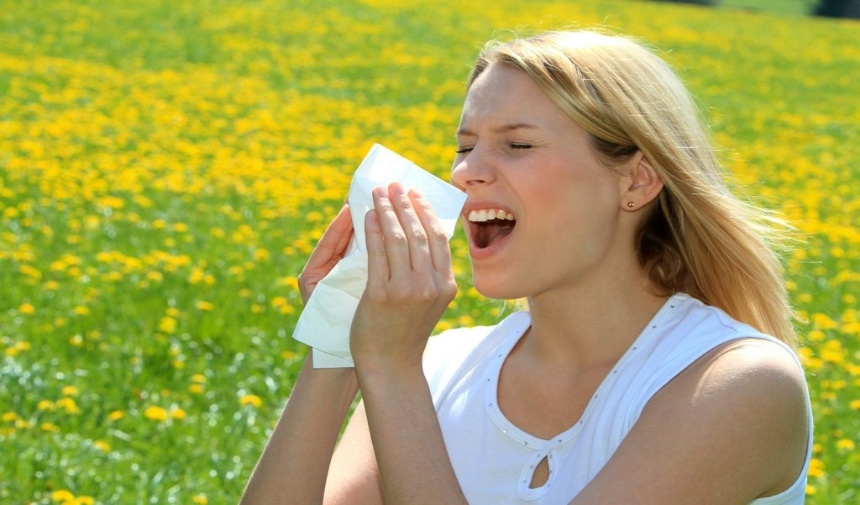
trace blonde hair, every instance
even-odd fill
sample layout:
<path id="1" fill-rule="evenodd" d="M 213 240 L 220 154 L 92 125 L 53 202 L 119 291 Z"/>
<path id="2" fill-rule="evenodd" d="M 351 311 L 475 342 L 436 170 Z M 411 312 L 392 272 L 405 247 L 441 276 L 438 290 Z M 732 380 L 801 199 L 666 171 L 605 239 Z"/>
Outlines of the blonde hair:
<path id="1" fill-rule="evenodd" d="M 794 346 L 795 334 L 781 264 L 771 245 L 779 235 L 765 211 L 744 203 L 729 192 L 695 102 L 671 68 L 660 58 L 633 39 L 590 31 L 548 32 L 503 43 L 489 43 L 479 57 L 469 79 L 469 86 L 493 61 L 510 65 L 527 73 L 559 107 L 590 134 L 595 151 L 611 166 L 641 151 L 665 184 L 650 215 L 645 219 L 636 240 L 638 256 L 651 284 L 661 293 L 686 292 L 708 304 L 718 307 L 734 318 Z"/>

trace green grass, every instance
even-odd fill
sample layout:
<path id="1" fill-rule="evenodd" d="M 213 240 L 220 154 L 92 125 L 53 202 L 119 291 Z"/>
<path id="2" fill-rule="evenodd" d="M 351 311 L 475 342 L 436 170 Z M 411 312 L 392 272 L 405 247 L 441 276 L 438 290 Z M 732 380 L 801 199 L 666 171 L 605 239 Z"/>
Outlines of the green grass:
<path id="1" fill-rule="evenodd" d="M 430 7 L 421 1 L 200 0 L 182 2 L 9 1 L 0 12 L 0 370 L 0 502 L 12 503 L 235 503 L 287 395 L 306 349 L 289 338 L 301 307 L 295 278 L 311 248 L 345 196 L 350 175 L 372 143 L 380 142 L 445 178 L 454 152 L 453 138 L 468 67 L 483 41 L 504 32 L 601 23 L 652 41 L 679 70 L 702 103 L 727 166 L 741 191 L 795 223 L 803 245 L 785 258 L 793 301 L 807 322 L 799 327 L 817 422 L 809 504 L 853 503 L 858 499 L 860 457 L 855 448 L 860 427 L 860 317 L 860 199 L 856 194 L 860 106 L 856 100 L 857 24 L 787 15 L 799 2 L 762 2 L 759 14 L 731 8 L 738 0 L 713 10 L 659 2 L 521 2 L 505 0 Z M 470 287 L 464 240 L 459 233 L 452 242 L 461 292 L 438 328 L 494 322 L 505 309 L 502 303 L 487 304 Z"/>

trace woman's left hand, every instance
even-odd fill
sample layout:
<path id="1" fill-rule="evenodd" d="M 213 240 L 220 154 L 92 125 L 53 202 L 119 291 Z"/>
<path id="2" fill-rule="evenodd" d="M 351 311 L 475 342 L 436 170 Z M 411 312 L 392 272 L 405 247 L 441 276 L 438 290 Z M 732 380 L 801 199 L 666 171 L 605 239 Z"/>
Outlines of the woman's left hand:
<path id="1" fill-rule="evenodd" d="M 368 258 L 368 283 L 353 320 L 350 343 L 352 355 L 357 367 L 367 366 L 393 368 L 420 366 L 426 341 L 457 291 L 452 267 L 448 240 L 428 201 L 415 190 L 406 191 L 399 183 L 393 183 L 387 188 L 376 188 L 373 192 L 375 208 L 367 213 L 365 227 Z"/>

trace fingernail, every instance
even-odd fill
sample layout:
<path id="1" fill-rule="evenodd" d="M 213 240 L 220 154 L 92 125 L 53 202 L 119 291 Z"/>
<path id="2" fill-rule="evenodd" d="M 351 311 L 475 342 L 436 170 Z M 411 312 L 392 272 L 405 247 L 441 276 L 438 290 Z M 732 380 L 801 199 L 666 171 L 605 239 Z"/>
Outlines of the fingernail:
<path id="1" fill-rule="evenodd" d="M 404 189 L 402 185 L 398 182 L 394 182 L 389 185 L 388 189 L 390 194 L 397 195 L 401 195 L 404 193 Z"/>

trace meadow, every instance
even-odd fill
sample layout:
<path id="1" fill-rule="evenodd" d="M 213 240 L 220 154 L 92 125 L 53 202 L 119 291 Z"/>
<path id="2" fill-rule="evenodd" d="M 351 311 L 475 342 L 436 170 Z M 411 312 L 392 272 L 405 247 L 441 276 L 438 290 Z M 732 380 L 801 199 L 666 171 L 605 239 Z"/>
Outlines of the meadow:
<path id="1" fill-rule="evenodd" d="M 351 174 L 373 142 L 381 143 L 445 178 L 456 148 L 453 138 L 469 66 L 484 40 L 539 29 L 602 25 L 645 39 L 678 69 L 701 103 L 735 190 L 794 224 L 799 240 L 784 256 L 817 423 L 807 493 L 810 504 L 860 503 L 860 234 L 860 103 L 857 99 L 860 24 L 781 14 L 632 1 L 485 1 L 436 4 L 419 0 L 232 0 L 154 1 L 61 0 L 0 3 L 0 196 L 0 502 L 12 504 L 235 503 L 289 392 L 307 349 L 289 338 L 301 309 L 296 277 L 311 249 L 345 197 Z M 459 232 L 452 241 L 460 293 L 438 327 L 495 322 L 508 307 L 502 302 L 487 303 L 470 286 L 466 243 Z"/>

